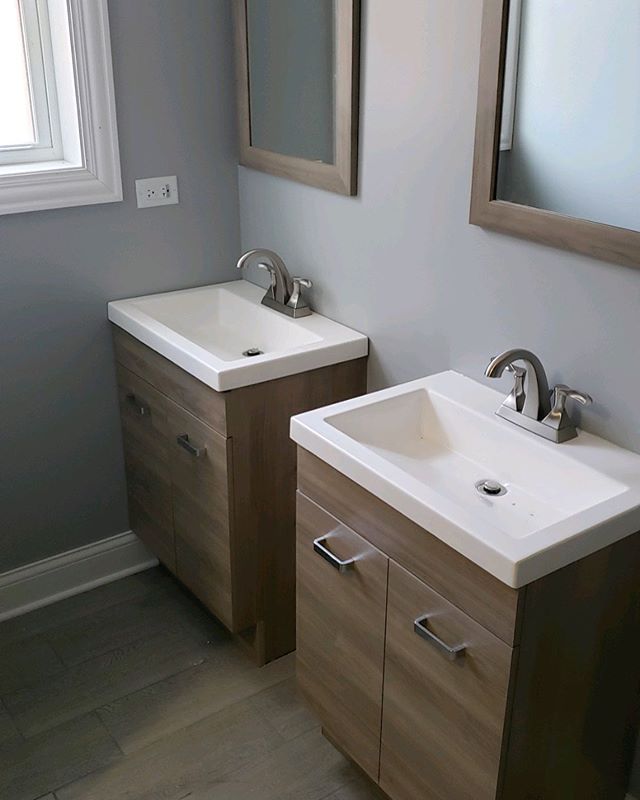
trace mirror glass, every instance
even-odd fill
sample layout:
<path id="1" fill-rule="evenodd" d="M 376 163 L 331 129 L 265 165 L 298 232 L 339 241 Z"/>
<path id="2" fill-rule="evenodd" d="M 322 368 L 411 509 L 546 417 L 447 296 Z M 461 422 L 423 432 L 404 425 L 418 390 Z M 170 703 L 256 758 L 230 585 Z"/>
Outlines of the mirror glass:
<path id="1" fill-rule="evenodd" d="M 331 164 L 335 162 L 335 21 L 334 0 L 247 0 L 247 34 L 251 146 L 285 155 Z"/>
<path id="2" fill-rule="evenodd" d="M 496 189 L 496 199 L 556 212 L 577 218 L 640 231 L 640 0 L 510 0 L 503 104 Z"/>

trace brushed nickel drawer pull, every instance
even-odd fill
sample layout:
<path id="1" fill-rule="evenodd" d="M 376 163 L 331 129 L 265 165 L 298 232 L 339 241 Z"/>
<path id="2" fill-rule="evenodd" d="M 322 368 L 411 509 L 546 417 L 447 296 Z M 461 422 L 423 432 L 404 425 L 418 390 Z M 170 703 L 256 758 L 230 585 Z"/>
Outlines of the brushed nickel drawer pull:
<path id="1" fill-rule="evenodd" d="M 198 447 L 193 444 L 189 441 L 189 435 L 185 433 L 177 436 L 176 440 L 178 445 L 184 449 L 191 455 L 196 458 L 203 456 L 206 452 L 206 447 Z"/>
<path id="2" fill-rule="evenodd" d="M 341 573 L 347 572 L 355 568 L 356 559 L 341 560 L 326 547 L 326 542 L 328 537 L 324 536 L 313 541 L 314 551 L 318 554 L 333 567 Z"/>
<path id="3" fill-rule="evenodd" d="M 438 649 L 448 660 L 453 661 L 464 655 L 466 648 L 463 644 L 453 647 L 449 646 L 436 636 L 433 632 L 429 630 L 428 625 L 429 616 L 424 616 L 414 620 L 414 632 L 419 636 L 424 639 Z"/>
<path id="4" fill-rule="evenodd" d="M 127 402 L 132 406 L 140 416 L 151 416 L 151 411 L 150 407 L 138 399 L 135 394 L 129 392 L 126 397 Z"/>

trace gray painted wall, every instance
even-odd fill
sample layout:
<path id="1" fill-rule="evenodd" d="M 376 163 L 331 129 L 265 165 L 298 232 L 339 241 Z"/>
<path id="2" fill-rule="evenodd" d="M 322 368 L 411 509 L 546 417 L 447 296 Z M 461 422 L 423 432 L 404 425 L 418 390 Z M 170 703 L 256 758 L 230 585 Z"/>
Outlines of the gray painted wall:
<path id="1" fill-rule="evenodd" d="M 501 154 L 499 174 L 499 198 L 622 227 L 640 230 L 640 95 L 637 91 L 637 77 L 640 73 L 640 4 L 635 0 L 562 0 L 524 0 L 523 6 L 513 150 Z"/>
<path id="2" fill-rule="evenodd" d="M 105 305 L 111 299 L 232 279 L 239 246 L 233 59 L 230 3 L 213 0 L 109 0 L 125 198 L 124 203 L 0 217 L 0 509 L 0 572 L 127 530 L 128 524 L 113 362 Z M 181 205 L 140 211 L 135 208 L 134 178 L 178 174 Z"/>
<path id="3" fill-rule="evenodd" d="M 319 311 L 369 334 L 372 344 L 370 378 L 373 389 L 452 367 L 479 380 L 490 355 L 517 344 L 531 348 L 541 356 L 553 381 L 563 380 L 592 393 L 597 403 L 583 415 L 584 427 L 640 451 L 640 370 L 637 363 L 640 338 L 640 271 L 603 263 L 484 230 L 468 225 L 480 34 L 481 2 L 365 0 L 364 9 L 362 120 L 360 197 L 342 197 L 246 169 L 239 171 L 243 248 L 266 246 L 281 253 L 294 273 L 314 278 L 313 302 Z M 507 378 L 494 384 L 507 392 Z M 634 782 L 640 795 L 640 773 Z"/>

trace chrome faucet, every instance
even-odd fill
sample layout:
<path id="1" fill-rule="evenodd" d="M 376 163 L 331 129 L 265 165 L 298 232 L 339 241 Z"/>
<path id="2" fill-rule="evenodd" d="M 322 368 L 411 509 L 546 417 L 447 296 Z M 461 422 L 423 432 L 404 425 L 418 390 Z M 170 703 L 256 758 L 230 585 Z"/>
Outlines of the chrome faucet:
<path id="1" fill-rule="evenodd" d="M 492 359 L 485 371 L 485 375 L 490 378 L 498 378 L 507 370 L 514 375 L 514 388 L 496 412 L 497 415 L 547 439 L 559 443 L 567 441 L 577 436 L 577 429 L 566 411 L 566 403 L 568 399 L 574 399 L 584 405 L 592 404 L 592 398 L 587 394 L 571 388 L 563 384 L 556 385 L 550 393 L 546 372 L 540 359 L 530 351 L 523 349 L 511 349 Z M 524 368 L 514 365 L 517 360 L 525 364 Z"/>
<path id="2" fill-rule="evenodd" d="M 260 259 L 257 264 L 258 268 L 266 270 L 270 276 L 270 287 L 262 300 L 262 304 L 294 318 L 308 316 L 312 311 L 302 296 L 302 287 L 311 288 L 313 284 L 310 280 L 291 276 L 282 258 L 276 253 L 267 249 L 260 248 L 251 250 L 242 255 L 237 264 L 237 269 L 242 269 L 252 258 Z"/>

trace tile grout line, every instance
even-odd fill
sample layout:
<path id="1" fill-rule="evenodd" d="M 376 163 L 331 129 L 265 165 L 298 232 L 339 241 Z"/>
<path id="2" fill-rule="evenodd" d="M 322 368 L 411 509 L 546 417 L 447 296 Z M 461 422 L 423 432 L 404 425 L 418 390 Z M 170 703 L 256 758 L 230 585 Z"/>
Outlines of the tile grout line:
<path id="1" fill-rule="evenodd" d="M 59 653 L 52 642 L 47 641 L 55 655 L 60 661 L 66 672 L 86 664 L 95 659 L 105 657 L 117 651 L 128 647 L 137 642 L 159 635 L 163 635 L 169 631 L 173 630 L 182 632 L 190 639 L 192 638 L 189 633 L 184 627 L 184 623 L 177 622 L 176 624 L 170 623 L 158 630 L 142 636 L 138 635 L 121 642 L 116 646 L 110 649 L 89 656 L 73 663 L 68 663 Z M 197 643 L 194 636 L 194 643 Z"/>
<path id="2" fill-rule="evenodd" d="M 96 655 L 95 654 L 82 659 L 72 664 L 68 663 L 56 648 L 53 642 L 48 637 L 57 629 L 69 624 L 68 620 L 53 626 L 40 634 L 36 634 L 23 640 L 27 641 L 31 638 L 43 637 L 63 666 L 67 669 L 72 669 L 88 662 L 95 658 L 107 655 L 114 652 L 119 649 L 127 646 L 140 639 L 139 635 L 120 643 L 119 645 Z M 132 603 L 151 596 L 156 593 L 166 592 L 166 587 L 154 587 L 145 592 L 140 595 L 110 604 L 96 611 L 90 612 L 76 619 L 83 619 L 89 616 L 100 614 L 104 612 L 115 610 L 120 606 L 128 606 Z M 185 623 L 177 622 L 175 626 L 181 629 L 185 627 Z M 78 621 L 74 618 L 73 622 Z"/>
<path id="3" fill-rule="evenodd" d="M 137 642 L 152 638 L 172 631 L 184 633 L 186 638 L 195 644 L 206 645 L 206 643 L 199 639 L 189 631 L 187 623 L 176 621 L 146 635 L 138 636 L 127 640 L 110 649 L 98 653 L 71 664 L 66 662 L 56 649 L 52 642 L 47 639 L 45 633 L 34 635 L 21 641 L 20 643 L 27 642 L 35 639 L 42 638 L 50 648 L 60 663 L 60 671 L 44 678 L 39 678 L 28 684 L 0 695 L 0 701 L 4 698 L 27 689 L 36 684 L 77 668 L 97 659 L 106 657 Z"/>
<path id="4" fill-rule="evenodd" d="M 193 721 L 178 730 L 185 731 L 191 727 L 201 723 L 210 717 L 212 717 L 234 706 L 249 702 L 253 705 L 256 698 L 263 694 L 269 693 L 291 680 L 291 675 L 272 684 L 265 686 L 254 692 L 217 709 L 211 713 L 197 720 Z M 280 745 L 274 752 L 293 741 L 309 733 L 309 730 L 300 733 L 290 739 L 285 738 L 272 723 L 270 719 L 264 712 L 260 712 L 268 726 L 280 740 Z M 264 754 L 263 759 L 269 758 L 271 754 Z M 160 737 L 156 742 L 166 737 Z M 319 722 L 316 728 L 320 727 Z M 172 735 L 175 731 L 168 735 Z"/>
<path id="5" fill-rule="evenodd" d="M 37 634 L 27 639 L 21 640 L 18 644 L 22 645 L 26 642 L 41 639 L 44 644 L 50 648 L 58 663 L 56 665 L 57 671 L 35 678 L 31 681 L 10 691 L 0 692 L 0 703 L 10 715 L 11 713 L 10 706 L 5 702 L 8 697 L 24 690 L 30 689 L 32 687 L 43 681 L 52 679 L 62 675 L 69 669 L 49 642 L 39 634 Z"/>
<path id="6" fill-rule="evenodd" d="M 164 633 L 166 630 L 159 630 L 147 636 L 137 636 L 120 643 L 115 647 L 100 653 L 89 656 L 72 664 L 66 661 L 49 637 L 54 630 L 68 624 L 67 622 L 61 622 L 45 631 L 40 632 L 9 643 L 9 647 L 22 645 L 40 639 L 49 647 L 59 663 L 59 671 L 43 678 L 38 678 L 11 691 L 0 694 L 0 706 L 13 718 L 10 708 L 3 700 L 9 696 L 27 690 L 44 681 L 58 677 L 97 658 L 105 657 L 140 640 Z M 174 629 L 182 633 L 195 644 L 199 643 L 197 637 L 189 632 L 187 624 L 178 620 L 168 626 L 167 630 Z M 112 604 L 100 610 L 112 609 L 131 602 L 131 599 Z M 140 596 L 147 596 L 163 589 L 157 587 Z M 89 612 L 78 619 L 82 619 L 94 612 Z"/>
<path id="7" fill-rule="evenodd" d="M 209 661 L 206 657 L 201 663 L 190 665 L 155 681 L 116 698 L 93 709 L 89 713 L 96 713 L 104 727 L 106 727 L 104 722 L 100 716 L 100 712 L 106 709 L 113 704 L 126 700 L 131 697 L 165 682 L 166 681 L 196 669 Z"/>
<path id="8" fill-rule="evenodd" d="M 142 747 L 129 754 L 125 753 L 108 729 L 106 729 L 110 737 L 114 740 L 117 747 L 122 754 L 123 758 L 118 760 L 117 764 L 122 760 L 136 756 L 148 749 L 155 747 L 164 740 L 183 732 L 196 725 L 200 724 L 210 717 L 214 716 L 236 704 L 244 703 L 251 700 L 261 693 L 269 691 L 291 679 L 288 677 L 270 686 L 264 688 L 227 706 L 216 710 L 202 718 L 192 721 L 187 725 L 175 730 L 171 731 L 164 736 L 149 742 Z M 267 761 L 276 752 L 304 734 L 300 734 L 289 741 L 283 737 L 271 723 L 267 716 L 263 715 L 267 723 L 274 733 L 281 740 L 279 745 L 274 750 L 259 757 L 254 763 L 257 764 Z M 94 770 L 57 787 L 53 794 L 57 800 L 57 795 L 56 793 L 104 769 L 103 765 Z M 223 773 L 218 776 L 218 781 L 222 782 L 226 777 L 235 773 L 237 768 L 233 768 L 229 771 Z M 330 800 L 331 795 L 328 795 L 318 800 Z M 100 721 L 101 725 L 106 728 L 102 720 L 96 715 Z"/>
<path id="9" fill-rule="evenodd" d="M 39 730 L 28 736 L 22 733 L 19 727 L 18 721 L 3 699 L 14 693 L 14 691 L 0 697 L 0 701 L 14 723 L 22 739 L 26 742 L 40 735 L 54 730 L 60 726 L 82 717 L 94 714 L 100 719 L 100 724 L 105 725 L 97 712 L 113 703 L 118 702 L 130 696 L 163 682 L 163 681 L 198 667 L 209 660 L 208 657 L 204 657 L 199 663 L 193 664 L 143 686 L 131 692 L 115 697 L 107 703 L 94 707 L 85 709 L 76 715 L 50 727 Z M 15 693 L 30 689 L 37 684 L 45 682 L 51 678 L 58 678 L 74 669 L 90 662 L 110 655 L 125 647 L 131 646 L 137 640 L 133 640 L 125 645 L 121 645 L 111 650 L 93 657 L 71 667 L 67 667 L 51 676 L 37 680 L 33 683 L 19 689 Z M 160 635 L 164 632 L 159 631 L 152 635 Z"/>
<path id="10" fill-rule="evenodd" d="M 100 716 L 97 708 L 90 713 L 91 716 L 95 716 L 100 726 L 105 732 L 110 739 L 112 741 L 123 758 L 125 758 L 127 754 L 123 751 L 120 744 L 112 733 L 108 728 Z"/>
<path id="11" fill-rule="evenodd" d="M 217 708 L 210 713 L 198 718 L 179 728 L 169 731 L 164 735 L 147 742 L 141 747 L 137 748 L 130 753 L 125 753 L 102 719 L 99 712 L 108 707 L 108 703 L 88 713 L 95 713 L 103 726 L 114 740 L 125 758 L 143 752 L 148 748 L 155 746 L 163 740 L 199 724 L 221 712 L 241 703 L 250 702 L 259 695 L 285 683 L 290 678 L 285 678 L 282 680 L 262 688 L 242 698 Z M 167 677 L 145 687 L 141 690 L 136 690 L 112 702 L 118 702 L 174 677 L 178 676 L 197 668 L 202 664 L 198 664 L 179 671 Z M 275 735 L 282 739 L 282 743 L 286 745 L 287 741 L 267 719 L 266 719 L 268 726 L 272 728 Z"/>
<path id="12" fill-rule="evenodd" d="M 58 785 L 55 789 L 44 795 L 43 798 L 47 798 L 49 794 L 53 795 L 53 800 L 58 800 L 58 792 L 94 774 L 99 772 L 105 768 L 105 765 L 101 765 L 90 771 L 63 784 Z M 127 757 L 118 743 L 94 710 L 83 716 L 95 716 L 99 723 L 122 756 L 115 762 L 118 763 Z M 56 730 L 54 728 L 49 730 Z"/>
<path id="13" fill-rule="evenodd" d="M 285 684 L 293 678 L 295 681 L 295 675 L 285 678 L 260 690 L 249 695 L 244 699 L 254 705 L 256 699 L 259 695 L 272 690 Z M 298 734 L 287 740 L 277 729 L 272 723 L 270 718 L 261 711 L 261 715 L 264 717 L 267 724 L 282 741 L 283 745 L 293 741 L 310 732 L 309 729 Z M 322 727 L 319 721 L 318 722 L 314 729 Z"/>
<path id="14" fill-rule="evenodd" d="M 9 718 L 12 723 L 21 744 L 22 743 L 26 742 L 26 738 L 18 726 L 17 721 L 14 717 L 11 711 L 4 701 L 3 697 L 0 695 L 0 711 L 4 711 L 4 712 Z"/>

